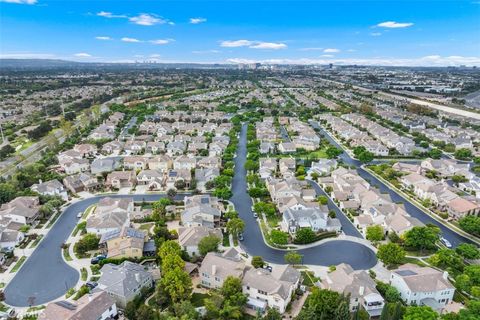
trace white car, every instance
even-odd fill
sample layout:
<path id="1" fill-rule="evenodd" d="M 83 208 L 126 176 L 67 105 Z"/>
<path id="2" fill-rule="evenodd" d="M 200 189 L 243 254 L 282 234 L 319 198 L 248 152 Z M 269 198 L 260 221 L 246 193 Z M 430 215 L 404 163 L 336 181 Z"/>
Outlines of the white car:
<path id="1" fill-rule="evenodd" d="M 452 248 L 452 246 L 450 242 L 446 239 L 443 237 L 441 237 L 440 240 L 447 248 Z"/>
<path id="2" fill-rule="evenodd" d="M 82 218 L 83 214 L 83 212 L 79 212 L 77 215 L 78 220 L 79 219 Z"/>

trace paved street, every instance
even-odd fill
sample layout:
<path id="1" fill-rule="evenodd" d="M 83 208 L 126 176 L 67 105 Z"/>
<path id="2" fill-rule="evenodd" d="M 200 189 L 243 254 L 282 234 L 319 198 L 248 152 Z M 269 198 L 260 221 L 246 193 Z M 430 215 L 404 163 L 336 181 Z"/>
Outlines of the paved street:
<path id="1" fill-rule="evenodd" d="M 454 246 L 457 246 L 463 242 L 472 243 L 472 241 L 445 226 L 422 211 L 394 190 L 388 187 L 381 181 L 361 167 L 362 163 L 356 159 L 352 159 L 345 151 L 340 156 L 344 163 L 350 166 L 354 166 L 360 176 L 369 182 L 370 184 L 379 188 L 380 192 L 389 194 L 394 202 L 398 203 L 400 202 L 405 205 L 405 210 L 412 216 L 418 219 L 425 224 L 434 224 L 440 228 L 443 236 Z M 344 150 L 330 135 L 327 131 L 323 130 L 316 121 L 310 121 L 310 123 L 314 128 L 318 128 L 325 138 L 333 145 L 342 150 Z"/>
<path id="2" fill-rule="evenodd" d="M 233 197 L 230 199 L 234 204 L 241 218 L 245 221 L 246 227 L 243 233 L 245 239 L 241 243 L 241 247 L 250 255 L 258 255 L 263 257 L 267 262 L 283 264 L 285 251 L 271 248 L 264 243 L 260 228 L 251 210 L 252 202 L 247 192 L 246 173 L 244 166 L 246 158 L 246 125 L 244 125 L 241 132 L 239 144 L 235 161 L 235 174 L 232 184 Z M 341 263 L 347 263 L 356 269 L 368 269 L 374 266 L 377 261 L 374 252 L 365 246 L 359 243 L 345 240 L 336 240 L 327 242 L 311 248 L 300 250 L 299 251 L 304 257 L 304 264 L 329 266 Z M 354 227 L 349 223 L 341 219 L 342 227 L 347 230 L 349 235 L 356 235 L 349 227 Z"/>

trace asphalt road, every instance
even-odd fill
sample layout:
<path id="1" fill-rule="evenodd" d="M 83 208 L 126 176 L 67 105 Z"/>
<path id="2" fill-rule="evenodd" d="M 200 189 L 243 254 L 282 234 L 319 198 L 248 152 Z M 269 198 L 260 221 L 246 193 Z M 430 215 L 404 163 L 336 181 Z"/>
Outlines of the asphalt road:
<path id="1" fill-rule="evenodd" d="M 66 208 L 55 224 L 5 289 L 5 302 L 11 306 L 20 307 L 43 304 L 63 296 L 69 288 L 74 287 L 79 279 L 79 272 L 71 267 L 63 260 L 61 246 L 66 241 L 78 222 L 77 217 L 78 212 L 82 212 L 105 196 L 88 198 L 75 203 Z M 251 209 L 252 204 L 251 199 L 247 194 L 246 173 L 244 166 L 246 159 L 246 125 L 244 125 L 241 132 L 239 146 L 235 163 L 235 174 L 232 184 L 233 196 L 231 200 L 235 205 L 240 216 L 245 222 L 244 240 L 241 245 L 249 255 L 258 255 L 263 257 L 267 262 L 283 264 L 285 251 L 270 248 L 265 244 L 258 224 Z M 334 240 L 318 246 L 298 251 L 304 256 L 303 263 L 308 264 L 328 266 L 343 263 L 348 263 L 355 269 L 368 269 L 374 266 L 377 260 L 373 251 L 360 243 L 344 240 Z M 164 195 L 108 195 L 114 197 L 133 197 L 135 201 L 156 201 Z M 354 227 L 339 214 L 343 228 L 347 234 L 356 236 L 351 228 Z M 177 195 L 180 200 L 184 195 Z"/>
<path id="2" fill-rule="evenodd" d="M 246 172 L 244 165 L 246 158 L 246 125 L 244 125 L 241 132 L 235 162 L 235 174 L 232 183 L 233 196 L 230 200 L 234 203 L 236 210 L 241 218 L 245 221 L 244 239 L 240 244 L 249 255 L 255 255 L 262 256 L 265 261 L 281 264 L 285 263 L 284 258 L 285 251 L 272 248 L 265 244 L 258 224 L 251 209 L 252 205 L 252 201 L 247 192 Z M 348 263 L 355 269 L 368 269 L 372 267 L 376 264 L 377 260 L 373 251 L 367 247 L 359 243 L 345 240 L 335 240 L 313 247 L 297 251 L 303 255 L 303 264 L 309 264 L 326 266 L 344 263 Z M 350 235 L 359 235 L 351 230 L 352 225 L 347 221 L 346 224 L 339 214 L 342 224 L 342 228 Z"/>
<path id="3" fill-rule="evenodd" d="M 441 229 L 442 235 L 445 238 L 455 247 L 462 243 L 473 243 L 471 240 L 461 235 L 437 221 L 414 205 L 407 199 L 402 196 L 398 193 L 387 186 L 381 181 L 361 167 L 362 163 L 356 159 L 352 159 L 345 151 L 339 156 L 345 164 L 356 167 L 358 174 L 372 185 L 379 188 L 380 192 L 389 194 L 394 202 L 399 203 L 399 202 L 403 203 L 407 212 L 412 216 L 416 218 L 425 224 L 433 224 L 437 226 Z M 318 128 L 325 138 L 333 145 L 342 150 L 345 150 L 333 140 L 329 133 L 324 130 L 314 121 L 309 122 L 314 128 Z"/>
<path id="4" fill-rule="evenodd" d="M 5 289 L 4 291 L 7 304 L 18 307 L 25 307 L 31 305 L 38 305 L 46 303 L 59 297 L 65 294 L 68 289 L 75 286 L 79 279 L 79 275 L 78 271 L 71 267 L 63 260 L 61 246 L 66 241 L 78 222 L 77 216 L 78 212 L 82 212 L 105 196 L 97 196 L 99 197 L 88 198 L 73 204 L 66 208 L 55 224 L 21 268 Z M 150 195 L 129 195 L 136 201 L 156 201 L 164 195 Z M 112 197 L 128 197 L 124 195 L 114 196 Z M 177 195 L 178 199 L 183 198 L 183 195 Z"/>

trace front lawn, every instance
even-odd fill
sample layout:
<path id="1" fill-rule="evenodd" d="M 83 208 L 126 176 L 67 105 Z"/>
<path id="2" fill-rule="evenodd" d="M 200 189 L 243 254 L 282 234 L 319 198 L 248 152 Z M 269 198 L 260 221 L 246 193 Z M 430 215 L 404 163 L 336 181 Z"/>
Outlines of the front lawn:
<path id="1" fill-rule="evenodd" d="M 25 261 L 27 257 L 26 256 L 22 256 L 16 263 L 12 269 L 11 269 L 10 273 L 14 273 L 18 271 Z"/>

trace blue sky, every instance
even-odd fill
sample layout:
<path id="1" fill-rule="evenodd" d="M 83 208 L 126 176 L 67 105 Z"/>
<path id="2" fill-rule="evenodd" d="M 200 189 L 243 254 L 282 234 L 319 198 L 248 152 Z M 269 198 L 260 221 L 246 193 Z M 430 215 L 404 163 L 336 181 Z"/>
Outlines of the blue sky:
<path id="1" fill-rule="evenodd" d="M 397 65 L 480 65 L 480 1 L 292 1 L 200 1 L 82 0 L 0 0 L 0 58 L 56 58 L 79 61 L 129 62 L 145 60 L 163 62 L 246 62 L 252 61 L 288 63 L 343 63 Z"/>

